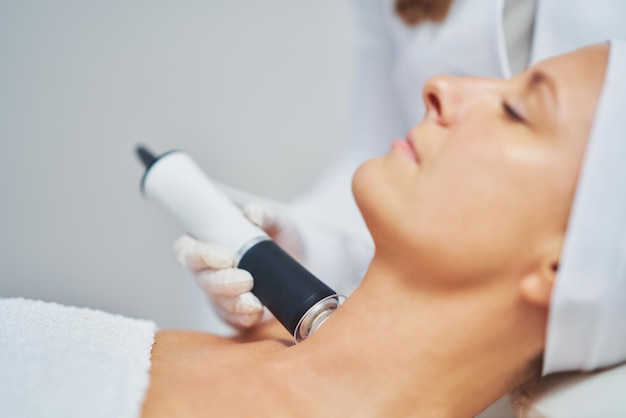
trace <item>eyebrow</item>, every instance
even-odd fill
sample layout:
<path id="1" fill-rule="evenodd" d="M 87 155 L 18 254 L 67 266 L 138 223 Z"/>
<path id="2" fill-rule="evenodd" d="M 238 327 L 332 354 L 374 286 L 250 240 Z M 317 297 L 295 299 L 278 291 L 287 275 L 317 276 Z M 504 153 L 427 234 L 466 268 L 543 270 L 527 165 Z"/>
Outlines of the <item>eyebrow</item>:
<path id="1" fill-rule="evenodd" d="M 527 90 L 536 90 L 541 87 L 548 88 L 549 91 L 555 104 L 558 103 L 557 96 L 557 89 L 556 84 L 553 78 L 549 76 L 545 73 L 539 70 L 534 70 L 528 79 L 527 86 Z"/>

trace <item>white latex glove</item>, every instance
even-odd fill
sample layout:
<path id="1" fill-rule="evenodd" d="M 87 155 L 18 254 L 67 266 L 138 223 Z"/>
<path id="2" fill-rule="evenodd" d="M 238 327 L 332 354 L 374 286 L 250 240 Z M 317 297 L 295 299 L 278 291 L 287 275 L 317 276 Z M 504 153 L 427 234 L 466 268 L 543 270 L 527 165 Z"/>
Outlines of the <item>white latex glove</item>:
<path id="1" fill-rule="evenodd" d="M 219 245 L 198 240 L 188 235 L 183 235 L 175 242 L 174 249 L 175 256 L 180 264 L 193 272 L 198 284 L 213 303 L 221 317 L 230 324 L 239 328 L 249 328 L 259 323 L 263 317 L 264 307 L 257 297 L 250 292 L 253 287 L 253 278 L 249 272 L 241 269 L 233 268 L 234 254 Z M 303 256 L 303 244 L 295 225 L 284 208 L 276 206 L 265 206 L 253 203 L 246 205 L 243 211 L 247 218 L 268 233 L 276 242 L 280 246 L 294 258 L 301 260 Z"/>
<path id="2" fill-rule="evenodd" d="M 304 248 L 301 236 L 297 229 L 297 227 L 284 207 L 273 205 L 263 205 L 256 203 L 250 203 L 245 206 L 243 210 L 244 216 L 253 223 L 262 229 L 285 251 L 292 257 L 303 263 L 304 255 Z"/>

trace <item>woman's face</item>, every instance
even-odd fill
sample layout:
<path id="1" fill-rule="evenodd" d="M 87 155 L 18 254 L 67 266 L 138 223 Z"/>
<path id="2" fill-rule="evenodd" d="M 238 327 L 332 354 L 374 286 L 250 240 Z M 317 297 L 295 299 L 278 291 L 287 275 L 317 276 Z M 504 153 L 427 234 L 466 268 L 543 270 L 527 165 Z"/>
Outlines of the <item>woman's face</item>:
<path id="1" fill-rule="evenodd" d="M 352 181 L 355 197 L 376 243 L 377 253 L 432 279 L 481 279 L 496 275 L 528 272 L 550 251 L 561 246 L 582 160 L 601 88 L 608 54 L 608 46 L 600 45 L 583 49 L 539 63 L 518 76 L 507 80 L 440 76 L 427 81 L 423 94 L 427 109 L 424 120 L 411 129 L 406 139 L 395 141 L 387 155 L 367 162 L 360 167 Z"/>

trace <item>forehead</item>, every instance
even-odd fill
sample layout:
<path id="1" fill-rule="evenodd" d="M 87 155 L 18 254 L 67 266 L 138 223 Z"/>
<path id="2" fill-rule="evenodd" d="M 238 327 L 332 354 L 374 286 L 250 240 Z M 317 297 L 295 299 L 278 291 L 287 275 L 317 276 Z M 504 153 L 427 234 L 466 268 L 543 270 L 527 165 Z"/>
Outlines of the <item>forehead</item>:
<path id="1" fill-rule="evenodd" d="M 608 44 L 598 44 L 573 51 L 535 64 L 532 68 L 536 69 L 546 74 L 554 80 L 560 90 L 565 94 L 578 92 L 599 94 L 601 88 L 609 53 L 609 48 Z"/>
<path id="2" fill-rule="evenodd" d="M 596 107 L 602 86 L 609 53 L 609 44 L 599 44 L 587 47 L 543 61 L 535 65 L 530 69 L 542 72 L 553 81 L 558 98 L 557 111 L 555 117 L 558 132 L 565 138 L 569 139 L 576 137 L 586 141 L 595 113 Z"/>

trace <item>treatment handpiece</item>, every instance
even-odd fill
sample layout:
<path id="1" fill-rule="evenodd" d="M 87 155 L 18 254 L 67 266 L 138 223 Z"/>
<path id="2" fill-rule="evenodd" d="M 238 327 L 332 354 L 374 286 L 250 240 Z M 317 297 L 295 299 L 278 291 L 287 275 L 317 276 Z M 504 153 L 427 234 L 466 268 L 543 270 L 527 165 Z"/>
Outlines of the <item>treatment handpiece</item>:
<path id="1" fill-rule="evenodd" d="M 135 150 L 147 169 L 141 181 L 141 190 L 145 197 L 157 203 L 177 219 L 188 233 L 199 239 L 221 245 L 235 254 L 234 267 L 246 270 L 252 274 L 255 283 L 252 291 L 288 331 L 293 335 L 296 343 L 306 339 L 327 319 L 342 302 L 344 298 L 322 282 L 279 247 L 265 232 L 245 218 L 238 207 L 216 186 L 188 154 L 178 150 L 167 152 L 157 157 L 141 146 Z"/>

